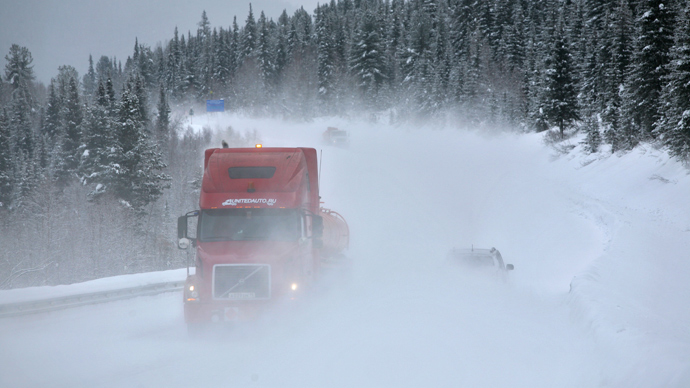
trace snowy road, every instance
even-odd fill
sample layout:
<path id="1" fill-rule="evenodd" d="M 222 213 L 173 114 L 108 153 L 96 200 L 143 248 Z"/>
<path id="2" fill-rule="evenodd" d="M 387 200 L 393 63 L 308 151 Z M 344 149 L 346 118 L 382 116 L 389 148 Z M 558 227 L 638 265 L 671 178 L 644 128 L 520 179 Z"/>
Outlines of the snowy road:
<path id="1" fill-rule="evenodd" d="M 312 146 L 324 149 L 321 182 L 324 205 L 345 215 L 352 231 L 351 257 L 357 262 L 350 277 L 290 314 L 274 313 L 255 327 L 244 327 L 199 340 L 188 339 L 183 320 L 180 294 L 167 294 L 37 315 L 0 320 L 0 386 L 15 387 L 185 387 L 196 386 L 219 387 L 571 387 L 690 386 L 690 319 L 687 307 L 689 265 L 682 260 L 689 247 L 690 205 L 678 200 L 689 191 L 683 171 L 649 163 L 628 171 L 625 164 L 604 161 L 576 170 L 572 160 L 549 161 L 550 152 L 533 136 L 503 135 L 491 137 L 456 131 L 413 131 L 368 125 L 339 124 L 353 133 L 350 149 L 324 148 L 317 141 L 327 123 L 313 123 L 303 127 L 265 122 L 233 121 L 235 129 L 259 129 L 266 146 Z M 466 274 L 443 263 L 448 249 L 473 246 L 499 248 L 506 262 L 516 265 L 507 284 Z M 646 174 L 634 191 L 625 185 L 635 181 L 619 170 Z M 660 172 L 685 180 L 668 183 L 647 177 Z"/>

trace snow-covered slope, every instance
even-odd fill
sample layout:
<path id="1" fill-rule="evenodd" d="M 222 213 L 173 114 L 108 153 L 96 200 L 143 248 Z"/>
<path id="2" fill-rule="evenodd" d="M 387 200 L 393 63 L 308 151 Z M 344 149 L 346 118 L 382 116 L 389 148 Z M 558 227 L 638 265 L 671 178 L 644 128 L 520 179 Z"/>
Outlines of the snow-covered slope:
<path id="1" fill-rule="evenodd" d="M 564 157 L 555 164 L 571 170 L 570 177 L 565 176 L 564 183 L 576 189 L 569 195 L 575 211 L 599 227 L 606 237 L 600 253 L 573 282 L 569 303 L 577 322 L 591 329 L 597 340 L 612 344 L 620 352 L 622 371 L 621 386 L 690 386 L 690 311 L 688 307 L 690 264 L 689 256 L 690 248 L 690 177 L 687 169 L 658 150 L 648 148 L 636 150 L 623 156 L 599 155 L 585 157 L 574 151 L 574 157 Z"/>
<path id="2" fill-rule="evenodd" d="M 236 131 L 258 130 L 265 146 L 312 146 L 323 150 L 321 183 L 324 205 L 345 215 L 352 231 L 351 255 L 356 263 L 352 273 L 295 312 L 270 314 L 260 323 L 197 342 L 186 337 L 179 295 L 169 294 L 41 315 L 0 320 L 0 386 L 215 386 L 470 387 L 690 387 L 690 319 L 686 299 L 690 296 L 689 265 L 685 259 L 690 243 L 690 178 L 683 167 L 653 149 L 621 155 L 558 154 L 544 145 L 539 135 L 502 133 L 490 135 L 429 128 L 396 128 L 385 125 L 337 119 L 301 124 L 218 115 L 195 118 L 195 123 L 224 129 L 230 124 Z M 498 247 L 506 262 L 516 265 L 507 284 L 469 274 L 444 262 L 448 249 L 471 247 Z M 321 145 L 321 134 L 330 125 L 351 131 L 351 147 L 343 149 Z M 18 297 L 21 291 L 0 294 L 2 301 Z"/>

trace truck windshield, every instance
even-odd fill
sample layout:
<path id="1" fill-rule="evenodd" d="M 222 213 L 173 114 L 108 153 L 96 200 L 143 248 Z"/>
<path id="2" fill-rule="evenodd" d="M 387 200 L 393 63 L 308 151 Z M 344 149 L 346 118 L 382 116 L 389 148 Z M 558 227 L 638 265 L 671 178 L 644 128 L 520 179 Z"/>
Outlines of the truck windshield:
<path id="1" fill-rule="evenodd" d="M 199 221 L 199 239 L 204 242 L 215 241 L 244 241 L 253 240 L 276 241 L 293 241 L 301 238 L 301 217 L 295 209 L 265 209 L 218 209 L 202 210 Z"/>

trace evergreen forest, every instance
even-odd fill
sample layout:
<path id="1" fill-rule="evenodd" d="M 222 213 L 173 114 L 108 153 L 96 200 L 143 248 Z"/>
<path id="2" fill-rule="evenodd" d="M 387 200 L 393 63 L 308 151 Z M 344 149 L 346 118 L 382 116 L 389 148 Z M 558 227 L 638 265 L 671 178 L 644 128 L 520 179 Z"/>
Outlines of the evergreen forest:
<path id="1" fill-rule="evenodd" d="M 302 8 L 290 15 L 284 11 L 276 21 L 251 8 L 244 19 L 218 20 L 223 26 L 214 27 L 204 10 L 196 30 L 182 33 L 175 28 L 168 41 L 153 47 L 134 38 L 133 53 L 124 60 L 113 57 L 88 58 L 88 71 L 81 76 L 72 66 L 61 66 L 47 86 L 35 80 L 30 49 L 12 44 L 0 82 L 0 289 L 73 283 L 107 276 L 184 267 L 186 256 L 175 248 L 176 217 L 197 207 L 203 149 L 221 143 L 218 131 L 194 131 L 182 123 L 190 107 L 202 112 L 207 99 L 223 99 L 227 110 L 244 115 L 306 121 L 320 117 L 363 117 L 392 124 L 436 125 L 478 130 L 505 128 L 526 132 L 545 132 L 551 141 L 560 142 L 582 133 L 587 152 L 625 153 L 645 144 L 660 148 L 684 163 L 690 159 L 690 2 L 678 0 L 331 0 L 310 13 Z M 227 127 L 221 136 L 233 146 L 252 145 L 259 133 L 240 134 Z"/>

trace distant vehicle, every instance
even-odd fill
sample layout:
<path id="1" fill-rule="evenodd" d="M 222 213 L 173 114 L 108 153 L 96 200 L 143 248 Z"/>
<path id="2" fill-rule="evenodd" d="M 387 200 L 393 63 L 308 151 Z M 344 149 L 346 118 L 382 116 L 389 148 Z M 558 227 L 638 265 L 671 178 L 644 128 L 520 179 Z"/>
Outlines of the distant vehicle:
<path id="1" fill-rule="evenodd" d="M 345 146 L 349 145 L 349 135 L 347 131 L 339 129 L 335 127 L 328 127 L 326 131 L 323 134 L 323 139 L 326 144 L 330 145 L 341 146 Z"/>
<path id="2" fill-rule="evenodd" d="M 496 248 L 486 249 L 473 248 L 469 249 L 452 249 L 448 254 L 448 261 L 454 264 L 458 264 L 471 269 L 492 271 L 496 272 L 501 276 L 505 277 L 508 271 L 514 270 L 514 264 L 505 264 L 500 253 Z"/>

